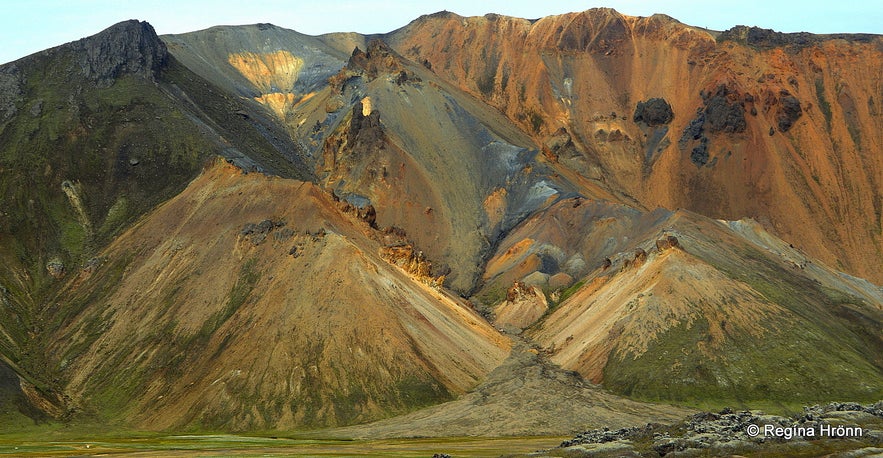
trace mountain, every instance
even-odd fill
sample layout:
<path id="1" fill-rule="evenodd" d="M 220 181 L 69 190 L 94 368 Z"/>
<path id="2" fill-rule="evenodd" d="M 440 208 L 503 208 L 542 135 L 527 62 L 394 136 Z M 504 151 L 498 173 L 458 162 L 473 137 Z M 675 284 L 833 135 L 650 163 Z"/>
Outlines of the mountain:
<path id="1" fill-rule="evenodd" d="M 470 388 L 503 359 L 510 344 L 461 300 L 431 287 L 382 257 L 381 242 L 391 237 L 375 229 L 311 183 L 249 175 L 224 162 L 209 168 L 178 195 L 156 209 L 99 253 L 103 264 L 92 273 L 72 279 L 52 301 L 60 305 L 48 311 L 60 324 L 47 346 L 68 381 L 65 391 L 73 397 L 73 408 L 96 408 L 100 413 L 113 412 L 143 428 L 288 429 L 300 426 L 330 426 L 368 420 L 448 399 Z"/>
<path id="2" fill-rule="evenodd" d="M 593 239 L 609 241 L 622 224 L 634 238 L 628 250 L 620 251 L 582 278 L 583 285 L 569 291 L 527 334 L 551 353 L 551 360 L 619 393 L 645 400 L 680 402 L 716 399 L 718 403 L 745 403 L 813 401 L 830 397 L 876 399 L 880 397 L 880 353 L 883 341 L 874 329 L 883 317 L 883 296 L 879 287 L 846 277 L 807 258 L 805 254 L 765 232 L 754 221 L 720 222 L 682 211 L 658 217 L 646 228 L 647 216 L 599 217 L 599 207 L 583 213 L 566 204 L 539 215 L 512 234 L 491 262 L 523 263 L 533 255 L 560 252 L 565 256 L 599 259 Z M 560 246 L 551 220 L 578 233 L 586 243 Z M 552 278 L 539 286 L 551 289 Z M 508 245 L 521 247 L 516 253 Z"/>
<path id="3" fill-rule="evenodd" d="M 675 421 L 696 407 L 769 406 L 779 409 L 832 400 L 875 401 L 883 397 L 883 271 L 879 267 L 883 247 L 880 65 L 883 41 L 880 36 L 788 34 L 746 27 L 719 32 L 690 27 L 666 16 L 628 17 L 607 8 L 530 20 L 491 15 L 466 18 L 442 11 L 383 35 L 333 34 L 313 37 L 268 24 L 218 27 L 160 38 L 146 22 L 126 21 L 92 36 L 0 66 L 0 307 L 0 423 L 16 425 L 27 419 L 167 431 L 283 431 L 330 427 L 334 437 L 568 434 L 595 428 Z"/>
<path id="4" fill-rule="evenodd" d="M 549 161 L 583 178 L 599 182 L 633 199 L 643 208 L 685 208 L 711 217 L 733 220 L 751 216 L 764 227 L 830 265 L 881 284 L 883 278 L 878 260 L 883 252 L 883 165 L 881 129 L 883 122 L 880 63 L 881 37 L 873 35 L 818 36 L 809 34 L 783 34 L 757 28 L 739 27 L 719 33 L 685 25 L 667 16 L 629 17 L 609 9 L 595 9 L 531 21 L 494 15 L 464 18 L 448 12 L 425 16 L 385 37 L 392 47 L 410 59 L 428 64 L 438 76 L 502 111 L 547 150 Z"/>
<path id="5" fill-rule="evenodd" d="M 4 309 L 0 351 L 12 366 L 20 367 L 44 394 L 53 399 L 61 396 L 34 337 L 43 333 L 41 312 L 62 279 L 96 267 L 96 253 L 133 221 L 159 203 L 179 193 L 213 155 L 222 155 L 246 168 L 308 178 L 307 168 L 298 165 L 297 148 L 281 129 L 261 119 L 262 113 L 246 115 L 242 103 L 216 90 L 172 58 L 149 24 L 131 20 L 113 26 L 95 36 L 35 54 L 2 66 L 3 116 L 0 120 L 0 159 L 2 171 L 3 214 L 0 218 L 0 255 L 3 259 L 0 280 Z"/>

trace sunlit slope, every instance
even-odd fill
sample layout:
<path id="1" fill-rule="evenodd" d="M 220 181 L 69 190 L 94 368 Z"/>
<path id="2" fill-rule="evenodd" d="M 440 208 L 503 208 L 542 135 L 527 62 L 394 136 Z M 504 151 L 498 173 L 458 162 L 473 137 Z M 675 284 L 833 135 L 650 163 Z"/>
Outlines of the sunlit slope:
<path id="1" fill-rule="evenodd" d="M 573 172 L 588 180 L 634 197 L 644 207 L 686 208 L 714 218 L 737 219 L 751 216 L 772 232 L 828 264 L 879 283 L 883 277 L 878 261 L 883 253 L 883 137 L 883 114 L 881 37 L 873 35 L 837 35 L 785 34 L 741 26 L 726 32 L 712 32 L 685 25 L 667 16 L 629 17 L 610 9 L 595 9 L 529 21 L 497 15 L 464 18 L 448 12 L 425 16 L 384 37 L 392 47 L 413 61 L 424 62 L 439 76 L 500 110 L 534 138 L 563 173 Z M 636 107 L 657 97 L 666 102 L 640 112 Z"/>
<path id="2" fill-rule="evenodd" d="M 834 271 L 762 230 L 756 223 L 745 221 L 729 223 L 708 219 L 689 212 L 643 214 L 604 203 L 582 203 L 577 207 L 566 201 L 538 214 L 513 231 L 489 263 L 489 274 L 497 273 L 483 296 L 502 311 L 516 293 L 503 297 L 498 290 L 504 278 L 525 282 L 572 270 L 576 259 L 584 259 L 588 274 L 577 278 L 572 287 L 539 283 L 551 300 L 550 308 L 526 333 L 551 352 L 552 360 L 618 393 L 642 399 L 693 403 L 810 402 L 845 398 L 876 399 L 883 388 L 883 340 L 879 331 L 883 318 L 883 294 L 879 287 Z"/>
<path id="3" fill-rule="evenodd" d="M 507 354 L 508 342 L 459 300 L 427 286 L 380 257 L 379 234 L 354 215 L 343 213 L 329 195 L 311 184 L 242 173 L 229 165 L 213 165 L 182 193 L 140 221 L 101 253 L 102 265 L 93 274 L 71 281 L 54 302 L 59 304 L 47 313 L 61 325 L 50 346 L 76 407 L 144 428 L 274 429 L 338 425 L 375 419 L 443 401 L 472 387 Z"/>
<path id="4" fill-rule="evenodd" d="M 193 71 L 231 94 L 257 102 L 265 106 L 281 119 L 285 119 L 292 111 L 294 105 L 326 85 L 327 79 L 341 68 L 349 54 L 327 45 L 318 38 L 268 24 L 258 24 L 246 26 L 219 26 L 200 31 L 161 37 L 172 55 Z"/>

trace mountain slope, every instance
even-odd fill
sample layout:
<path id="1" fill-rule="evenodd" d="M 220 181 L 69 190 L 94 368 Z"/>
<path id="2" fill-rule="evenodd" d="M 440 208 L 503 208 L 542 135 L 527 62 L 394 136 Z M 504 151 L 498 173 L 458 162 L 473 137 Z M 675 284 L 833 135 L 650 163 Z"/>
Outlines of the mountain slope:
<path id="1" fill-rule="evenodd" d="M 502 280 L 529 282 L 570 270 L 579 258 L 589 271 L 573 286 L 538 283 L 554 301 L 550 311 L 532 322 L 527 334 L 551 353 L 551 360 L 619 393 L 641 399 L 721 406 L 734 403 L 781 402 L 816 402 L 836 398 L 877 399 L 883 392 L 883 343 L 878 332 L 883 321 L 883 289 L 843 275 L 815 261 L 749 221 L 724 223 L 687 212 L 644 214 L 616 205 L 565 201 L 535 215 L 511 232 L 487 265 L 501 272 L 483 296 L 504 306 L 523 292 L 511 288 L 507 300 L 494 295 Z"/>
<path id="2" fill-rule="evenodd" d="M 277 115 L 304 146 L 321 184 L 356 206 L 372 206 L 378 226 L 400 228 L 434 264 L 434 274 L 446 276 L 448 286 L 461 293 L 472 291 L 480 277 L 480 267 L 498 236 L 548 200 L 575 190 L 574 186 L 536 161 L 537 150 L 531 139 L 498 112 L 441 80 L 421 65 L 405 60 L 380 41 L 369 42 L 365 50 L 356 49 L 323 88 L 310 89 L 320 74 L 334 68 L 333 58 L 339 51 L 293 32 L 268 26 L 263 27 L 271 44 L 266 46 L 256 27 L 214 29 L 166 38 L 178 54 L 189 56 L 184 61 L 212 62 L 220 80 L 252 79 L 249 97 L 260 99 L 270 93 L 288 94 L 292 102 Z M 264 56 L 259 71 L 244 71 L 228 63 L 247 53 Z M 290 53 L 292 61 L 305 62 L 295 69 L 280 70 L 281 66 L 267 64 L 275 53 Z M 321 37 L 339 47 L 341 36 Z M 595 186 L 583 191 L 609 195 Z M 275 88 L 271 88 L 264 81 L 279 81 Z"/>
<path id="3" fill-rule="evenodd" d="M 229 93 L 253 100 L 269 108 L 274 114 L 284 119 L 302 98 L 325 86 L 328 78 L 338 72 L 349 55 L 328 46 L 319 39 L 268 24 L 258 24 L 253 26 L 215 27 L 201 31 L 162 37 L 172 55 L 190 69 Z"/>
<path id="4" fill-rule="evenodd" d="M 81 407 L 149 429 L 193 427 L 232 430 L 330 426 L 369 420 L 451 398 L 471 387 L 504 358 L 509 343 L 459 300 L 428 287 L 380 257 L 379 234 L 354 215 L 342 213 L 328 195 L 307 183 L 247 175 L 226 164 L 209 169 L 180 194 L 138 223 L 100 254 L 105 263 L 89 276 L 72 280 L 53 302 L 60 304 L 47 312 L 47 317 L 66 317 L 49 346 L 67 381 L 67 390 Z"/>
<path id="5" fill-rule="evenodd" d="M 559 166 L 633 197 L 645 207 L 686 208 L 715 218 L 736 219 L 752 216 L 769 230 L 825 262 L 878 283 L 883 280 L 878 260 L 883 252 L 883 155 L 881 96 L 881 37 L 870 35 L 817 36 L 808 34 L 779 34 L 759 29 L 737 28 L 725 33 L 703 31 L 660 15 L 644 18 L 625 16 L 606 8 L 530 21 L 494 15 L 466 18 L 447 13 L 425 16 L 384 37 L 392 47 L 410 59 L 428 64 L 437 75 L 499 109 L 549 150 L 547 156 Z M 646 116 L 635 108 L 660 97 L 664 102 L 649 106 Z"/>
<path id="6" fill-rule="evenodd" d="M 4 108 L 0 123 L 0 192 L 3 196 L 0 218 L 0 298 L 6 311 L 0 318 L 0 353 L 25 374 L 19 374 L 51 398 L 61 395 L 33 337 L 47 330 L 36 318 L 46 299 L 57 289 L 61 279 L 95 268 L 97 251 L 140 215 L 183 189 L 213 154 L 220 154 L 247 169 L 260 169 L 287 176 L 310 177 L 310 170 L 300 164 L 297 148 L 269 114 L 262 115 L 203 80 L 173 59 L 148 23 L 126 21 L 88 38 L 38 53 L 0 67 L 0 99 Z"/>

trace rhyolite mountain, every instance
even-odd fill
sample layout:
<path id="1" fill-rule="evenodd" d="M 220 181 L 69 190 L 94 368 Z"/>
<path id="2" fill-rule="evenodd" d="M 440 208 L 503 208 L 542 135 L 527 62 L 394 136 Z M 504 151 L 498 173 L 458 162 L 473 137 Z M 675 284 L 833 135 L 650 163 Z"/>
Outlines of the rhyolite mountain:
<path id="1" fill-rule="evenodd" d="M 161 37 L 146 22 L 126 21 L 95 35 L 0 66 L 0 415 L 3 425 L 58 418 L 154 430 L 262 431 L 341 426 L 388 419 L 358 434 L 461 434 L 478 420 L 486 434 L 571 433 L 585 428 L 675 420 L 692 406 L 791 406 L 835 400 L 876 401 L 883 397 L 883 214 L 883 71 L 883 38 L 873 35 L 785 34 L 741 26 L 722 33 L 691 27 L 665 16 L 628 17 L 606 8 L 528 21 L 495 15 L 467 18 L 444 12 L 423 17 L 396 31 L 372 37 L 349 33 L 309 36 L 267 24 L 221 27 Z M 559 395 L 589 404 L 561 413 Z M 481 421 L 482 404 L 493 416 Z"/>

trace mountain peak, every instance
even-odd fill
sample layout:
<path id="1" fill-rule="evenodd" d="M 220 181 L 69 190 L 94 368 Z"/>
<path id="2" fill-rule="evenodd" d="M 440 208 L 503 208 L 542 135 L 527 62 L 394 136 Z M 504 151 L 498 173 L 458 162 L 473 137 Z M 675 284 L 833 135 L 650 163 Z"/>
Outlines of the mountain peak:
<path id="1" fill-rule="evenodd" d="M 110 86 L 117 77 L 124 74 L 135 74 L 152 80 L 168 59 L 168 52 L 165 44 L 160 40 L 152 26 L 144 21 L 128 20 L 116 24 L 93 36 L 81 39 L 71 45 L 80 52 L 79 63 L 83 76 L 96 82 L 101 86 Z"/>

